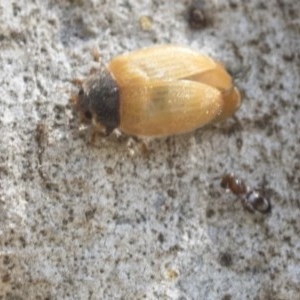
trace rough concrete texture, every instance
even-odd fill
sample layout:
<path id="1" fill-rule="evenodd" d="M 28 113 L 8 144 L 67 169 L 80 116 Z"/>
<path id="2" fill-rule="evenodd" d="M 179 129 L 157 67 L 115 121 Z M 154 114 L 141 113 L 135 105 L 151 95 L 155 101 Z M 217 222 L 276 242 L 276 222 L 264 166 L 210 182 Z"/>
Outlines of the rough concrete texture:
<path id="1" fill-rule="evenodd" d="M 299 174 L 300 26 L 300 2 L 293 0 L 249 1 L 235 0 L 195 1 L 207 21 L 196 29 L 190 28 L 188 22 L 189 1 L 84 0 L 0 0 L 0 217 L 0 299 L 272 299 L 289 300 L 300 299 L 300 189 Z M 224 63 L 236 78 L 236 83 L 244 95 L 242 107 L 233 119 L 180 136 L 150 141 L 148 158 L 138 148 L 131 157 L 125 140 L 99 138 L 91 145 L 89 131 L 81 128 L 77 117 L 69 103 L 70 93 L 76 89 L 70 82 L 71 78 L 84 77 L 95 64 L 90 51 L 96 46 L 101 50 L 104 62 L 123 52 L 158 43 L 171 43 L 185 45 L 210 55 Z M 252 214 L 244 210 L 240 201 L 220 188 L 220 179 L 225 172 L 234 172 L 252 188 L 260 188 L 270 197 L 273 207 L 271 215 Z"/>

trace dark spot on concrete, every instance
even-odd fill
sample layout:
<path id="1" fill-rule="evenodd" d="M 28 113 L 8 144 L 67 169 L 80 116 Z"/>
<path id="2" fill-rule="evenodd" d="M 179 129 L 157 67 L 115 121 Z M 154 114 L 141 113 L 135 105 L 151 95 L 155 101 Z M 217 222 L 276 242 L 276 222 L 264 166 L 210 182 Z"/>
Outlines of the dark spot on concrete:
<path id="1" fill-rule="evenodd" d="M 260 2 L 257 4 L 257 9 L 264 10 L 268 9 L 266 8 L 268 7 L 264 4 L 266 3 Z"/>
<path id="2" fill-rule="evenodd" d="M 27 247 L 26 246 L 26 241 L 24 237 L 20 237 L 19 240 L 23 248 Z"/>
<path id="3" fill-rule="evenodd" d="M 1 277 L 1 281 L 4 283 L 6 283 L 10 281 L 11 279 L 10 274 L 9 273 L 6 273 Z"/>
<path id="4" fill-rule="evenodd" d="M 11 262 L 10 258 L 8 256 L 4 256 L 3 259 L 3 264 L 6 265 L 10 264 Z"/>
<path id="5" fill-rule="evenodd" d="M 232 255 L 228 252 L 222 252 L 221 254 L 220 252 L 219 258 L 219 262 L 221 266 L 226 267 L 230 267 L 233 263 Z"/>
<path id="6" fill-rule="evenodd" d="M 106 170 L 107 175 L 112 175 L 114 172 L 113 168 L 109 167 L 105 167 L 105 172 Z"/>
<path id="7" fill-rule="evenodd" d="M 222 300 L 231 300 L 232 298 L 233 297 L 229 294 L 225 294 L 222 298 Z"/>
<path id="8" fill-rule="evenodd" d="M 183 249 L 177 244 L 172 246 L 167 250 L 171 253 L 174 252 L 176 253 L 181 250 Z"/>
<path id="9" fill-rule="evenodd" d="M 206 212 L 206 216 L 207 218 L 211 218 L 215 215 L 215 211 L 212 209 L 207 209 Z"/>
<path id="10" fill-rule="evenodd" d="M 283 58 L 284 61 L 288 62 L 292 62 L 293 61 L 295 57 L 294 53 L 291 53 L 287 54 L 283 54 L 282 58 Z"/>
<path id="11" fill-rule="evenodd" d="M 66 107 L 63 105 L 58 105 L 58 104 L 54 106 L 53 110 L 55 114 L 55 120 L 57 121 L 62 120 L 65 115 L 65 113 Z"/>
<path id="12" fill-rule="evenodd" d="M 159 233 L 158 236 L 158 240 L 161 244 L 162 243 L 165 241 L 164 235 L 161 233 Z"/>
<path id="13" fill-rule="evenodd" d="M 237 9 L 238 5 L 236 2 L 231 0 L 229 3 L 230 8 L 234 10 Z"/>
<path id="14" fill-rule="evenodd" d="M 175 199 L 177 195 L 177 194 L 176 190 L 170 189 L 166 191 L 168 192 L 167 193 L 170 198 Z"/>
<path id="15" fill-rule="evenodd" d="M 85 216 L 87 221 L 88 221 L 94 218 L 94 216 L 97 210 L 96 208 L 93 208 L 85 212 Z"/>
<path id="16" fill-rule="evenodd" d="M 243 146 L 243 142 L 242 138 L 236 138 L 236 146 L 238 150 L 241 150 L 242 146 Z"/>
<path id="17" fill-rule="evenodd" d="M 6 300 L 22 300 L 27 298 L 23 298 L 20 296 L 19 295 L 8 292 L 6 295 Z"/>

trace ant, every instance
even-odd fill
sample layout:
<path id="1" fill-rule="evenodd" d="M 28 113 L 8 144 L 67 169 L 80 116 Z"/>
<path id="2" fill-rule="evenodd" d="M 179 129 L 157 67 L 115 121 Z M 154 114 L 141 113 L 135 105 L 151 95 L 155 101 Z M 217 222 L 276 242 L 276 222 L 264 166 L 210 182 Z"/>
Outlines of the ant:
<path id="1" fill-rule="evenodd" d="M 228 173 L 222 177 L 221 186 L 223 188 L 229 190 L 234 194 L 238 196 L 244 195 L 241 198 L 242 204 L 247 210 L 253 213 L 257 211 L 261 213 L 266 214 L 271 212 L 271 205 L 270 200 L 263 196 L 261 192 L 257 190 L 251 190 L 243 181 L 238 178 L 232 173 Z"/>

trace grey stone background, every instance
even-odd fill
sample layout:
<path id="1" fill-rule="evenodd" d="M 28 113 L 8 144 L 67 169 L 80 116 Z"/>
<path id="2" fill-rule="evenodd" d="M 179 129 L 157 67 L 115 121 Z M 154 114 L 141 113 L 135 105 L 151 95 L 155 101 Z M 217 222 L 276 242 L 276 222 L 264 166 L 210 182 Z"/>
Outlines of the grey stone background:
<path id="1" fill-rule="evenodd" d="M 187 17 L 191 1 L 79 0 L 0 0 L 0 268 L 0 299 L 269 299 L 291 300 L 300 299 L 300 181 L 299 177 L 300 21 L 300 2 L 295 0 L 245 1 L 240 0 L 196 1 L 207 20 L 206 26 L 191 30 Z M 128 152 L 126 139 L 119 141 L 115 138 L 99 139 L 91 146 L 89 131 L 82 128 L 69 103 L 70 93 L 76 89 L 70 82 L 71 78 L 84 77 L 95 64 L 92 60 L 91 50 L 97 45 L 107 63 L 113 56 L 138 48 L 159 43 L 172 43 L 188 46 L 222 61 L 235 76 L 237 85 L 243 93 L 243 103 L 235 118 L 221 124 L 211 125 L 190 134 L 151 141 L 149 145 L 150 154 L 147 158 L 138 150 L 132 157 Z M 271 200 L 273 208 L 271 215 L 251 214 L 244 210 L 240 202 L 219 187 L 222 174 L 233 171 L 252 188 L 262 188 Z M 140 22 L 141 16 L 148 16 L 152 23 L 145 29 Z"/>

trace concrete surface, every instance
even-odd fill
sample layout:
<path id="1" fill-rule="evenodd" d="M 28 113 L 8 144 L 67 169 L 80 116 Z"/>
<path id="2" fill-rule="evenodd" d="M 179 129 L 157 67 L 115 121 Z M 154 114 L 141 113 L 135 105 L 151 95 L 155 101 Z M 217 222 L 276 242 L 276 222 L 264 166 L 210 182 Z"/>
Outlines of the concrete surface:
<path id="1" fill-rule="evenodd" d="M 196 29 L 190 29 L 187 18 L 190 1 L 80 0 L 0 0 L 0 253 L 0 299 L 257 299 L 300 300 L 300 242 L 299 159 L 300 41 L 300 2 L 293 0 L 250 1 L 234 0 L 197 1 L 207 22 Z M 74 88 L 69 81 L 73 78 L 85 76 L 94 64 L 91 53 L 94 46 L 100 47 L 105 62 L 119 53 L 158 43 L 172 43 L 189 46 L 222 61 L 235 76 L 237 84 L 244 95 L 243 105 L 234 119 L 198 130 L 190 134 L 153 141 L 149 144 L 150 154 L 147 158 L 138 150 L 132 158 L 126 147 L 126 140 L 119 141 L 115 138 L 98 139 L 94 145 L 89 144 L 89 131 L 82 129 L 68 101 Z M 273 208 L 271 215 L 249 214 L 232 195 L 220 189 L 221 174 L 232 171 L 254 188 L 263 188 L 271 200 Z"/>

